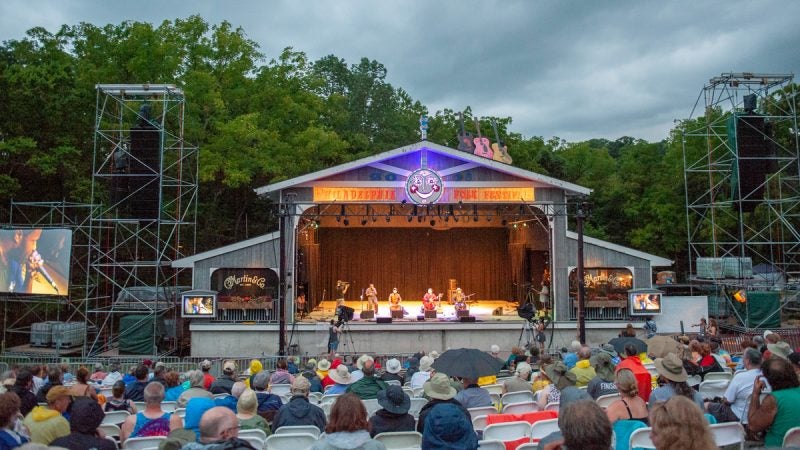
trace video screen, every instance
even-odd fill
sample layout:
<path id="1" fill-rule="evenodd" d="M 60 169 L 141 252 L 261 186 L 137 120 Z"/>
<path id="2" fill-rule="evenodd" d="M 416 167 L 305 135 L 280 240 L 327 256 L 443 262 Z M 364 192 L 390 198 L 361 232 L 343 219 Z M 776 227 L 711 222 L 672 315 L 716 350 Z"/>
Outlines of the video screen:
<path id="1" fill-rule="evenodd" d="M 213 318 L 216 313 L 216 295 L 212 294 L 182 294 L 181 307 L 181 316 L 185 318 Z"/>
<path id="2" fill-rule="evenodd" d="M 660 314 L 661 312 L 662 293 L 632 293 L 629 295 L 630 311 L 631 315 L 645 315 Z"/>
<path id="3" fill-rule="evenodd" d="M 4 229 L 0 230 L 0 292 L 7 293 L 64 296 L 69 294 L 72 231 L 68 229 Z"/>

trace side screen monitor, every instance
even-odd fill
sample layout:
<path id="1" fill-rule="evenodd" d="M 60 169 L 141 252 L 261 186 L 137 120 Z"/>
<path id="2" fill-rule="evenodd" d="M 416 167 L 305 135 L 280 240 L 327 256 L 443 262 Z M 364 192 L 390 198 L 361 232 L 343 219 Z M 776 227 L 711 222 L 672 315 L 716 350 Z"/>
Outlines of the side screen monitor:
<path id="1" fill-rule="evenodd" d="M 662 309 L 661 303 L 662 301 L 662 293 L 654 293 L 630 293 L 629 295 L 630 315 L 647 315 L 660 314 Z"/>
<path id="2" fill-rule="evenodd" d="M 0 279 L 0 292 L 5 293 L 68 296 L 70 284 L 71 250 L 72 230 L 66 229 L 32 228 L 34 229 L 4 229 L 0 230 Z"/>
<path id="3" fill-rule="evenodd" d="M 181 295 L 181 316 L 184 318 L 213 318 L 216 316 L 217 302 L 217 298 L 216 294 L 205 294 L 188 292 Z"/>

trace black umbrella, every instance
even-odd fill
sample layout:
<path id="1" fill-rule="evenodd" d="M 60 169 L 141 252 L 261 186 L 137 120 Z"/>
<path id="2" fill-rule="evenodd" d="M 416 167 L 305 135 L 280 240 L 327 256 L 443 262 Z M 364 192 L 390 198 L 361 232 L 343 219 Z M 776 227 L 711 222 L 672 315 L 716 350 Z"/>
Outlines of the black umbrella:
<path id="1" fill-rule="evenodd" d="M 472 380 L 476 380 L 483 376 L 496 375 L 504 363 L 486 352 L 476 349 L 461 348 L 448 350 L 441 354 L 434 362 L 432 366 L 437 372 L 441 372 L 450 376 L 467 378 Z"/>
<path id="2" fill-rule="evenodd" d="M 621 338 L 617 338 L 611 339 L 608 343 L 612 345 L 619 354 L 624 357 L 625 353 L 624 347 L 628 344 L 633 344 L 636 348 L 638 353 L 642 353 L 647 351 L 647 344 L 643 341 L 637 338 L 631 337 L 623 337 Z"/>

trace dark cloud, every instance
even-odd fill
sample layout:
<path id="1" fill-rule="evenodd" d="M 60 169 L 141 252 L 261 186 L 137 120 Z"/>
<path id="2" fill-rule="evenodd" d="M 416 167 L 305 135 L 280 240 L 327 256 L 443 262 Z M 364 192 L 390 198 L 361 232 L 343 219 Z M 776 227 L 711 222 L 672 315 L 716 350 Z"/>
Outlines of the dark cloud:
<path id="1" fill-rule="evenodd" d="M 227 20 L 245 30 L 270 59 L 288 45 L 306 53 L 313 60 L 332 53 L 354 65 L 363 56 L 385 64 L 390 82 L 428 106 L 432 111 L 470 106 L 477 115 L 513 116 L 513 130 L 528 136 L 558 136 L 572 141 L 598 137 L 613 139 L 627 135 L 654 141 L 666 138 L 675 118 L 687 118 L 703 86 L 713 76 L 732 71 L 783 73 L 798 72 L 797 44 L 800 40 L 800 28 L 796 26 L 800 3 L 774 0 L 757 2 L 735 0 L 651 2 L 625 1 L 614 2 L 497 0 L 491 1 L 348 0 L 188 2 L 167 2 L 148 0 L 133 2 L 8 0 L 0 3 L 0 40 L 20 38 L 26 29 L 40 25 L 54 31 L 58 26 L 83 21 L 101 24 L 132 20 L 157 22 L 198 13 L 211 23 Z"/>

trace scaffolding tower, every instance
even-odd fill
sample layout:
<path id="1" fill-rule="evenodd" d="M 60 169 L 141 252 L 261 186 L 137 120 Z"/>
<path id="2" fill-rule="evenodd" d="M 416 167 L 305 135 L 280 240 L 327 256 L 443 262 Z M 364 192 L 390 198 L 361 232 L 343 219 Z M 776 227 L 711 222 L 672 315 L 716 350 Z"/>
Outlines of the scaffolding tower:
<path id="1" fill-rule="evenodd" d="M 87 254 L 88 279 L 85 295 L 87 321 L 96 325 L 97 333 L 86 342 L 85 357 L 119 350 L 120 338 L 140 328 L 146 329 L 149 342 L 139 354 L 165 355 L 175 352 L 180 345 L 182 325 L 180 318 L 179 293 L 190 281 L 190 273 L 172 267 L 171 262 L 195 253 L 199 149 L 186 143 L 184 137 L 185 96 L 181 89 L 168 84 L 102 84 L 96 86 L 96 110 L 94 132 L 92 203 L 100 206 L 92 210 L 89 225 L 92 245 Z"/>
<path id="2" fill-rule="evenodd" d="M 798 142 L 797 91 L 790 74 L 725 73 L 713 78 L 704 86 L 682 131 L 682 138 L 689 262 L 689 273 L 719 287 L 726 297 L 743 290 L 784 290 L 783 305 L 797 299 L 797 290 L 787 290 L 800 280 L 800 157 Z M 706 263 L 713 265 L 722 262 L 732 266 L 733 275 L 724 268 L 705 273 Z M 748 271 L 751 266 L 761 273 L 754 276 Z"/>

